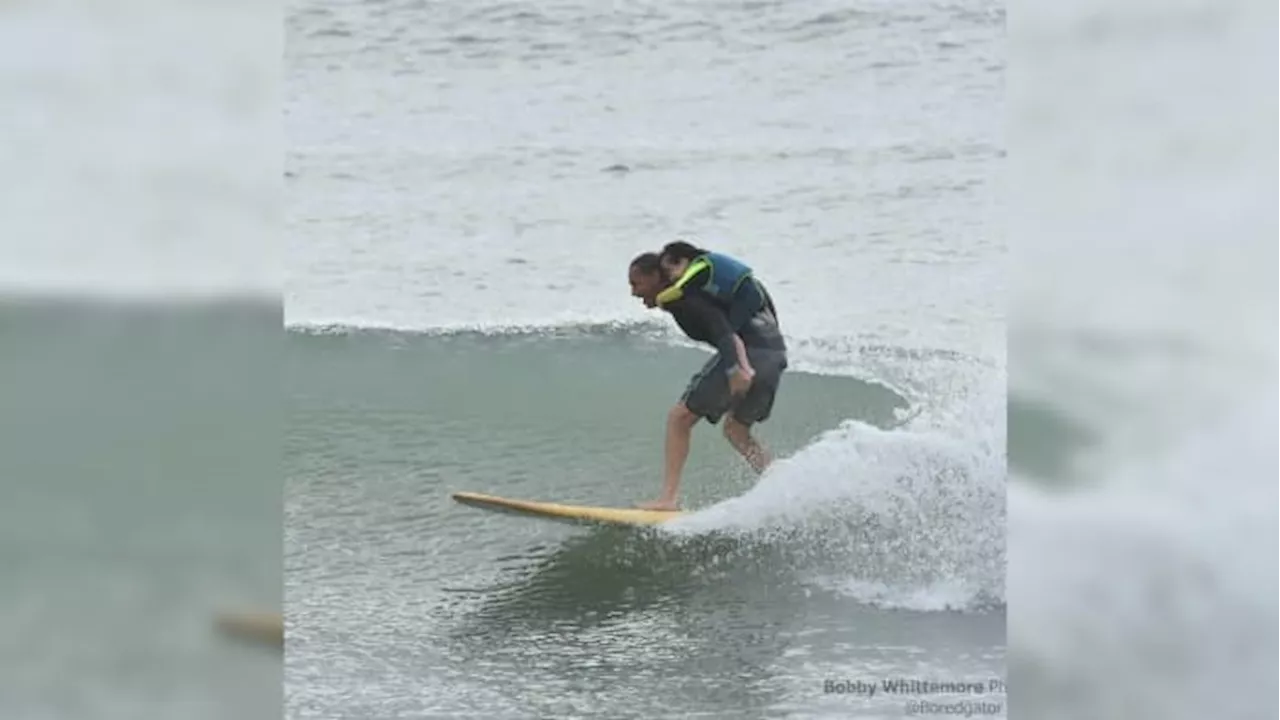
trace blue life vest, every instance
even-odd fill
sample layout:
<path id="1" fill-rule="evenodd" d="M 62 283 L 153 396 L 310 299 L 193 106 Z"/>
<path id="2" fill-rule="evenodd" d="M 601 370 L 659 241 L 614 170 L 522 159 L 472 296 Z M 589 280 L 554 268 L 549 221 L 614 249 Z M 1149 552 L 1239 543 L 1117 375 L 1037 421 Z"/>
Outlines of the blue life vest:
<path id="1" fill-rule="evenodd" d="M 709 252 L 692 260 L 681 277 L 670 286 L 657 295 L 657 300 L 661 305 L 681 298 L 686 287 L 699 289 L 715 300 L 726 306 L 730 305 L 734 295 L 740 286 L 752 276 L 752 269 L 744 263 L 730 256 L 715 252 Z M 704 273 L 706 279 L 693 286 L 688 285 L 698 273 Z"/>

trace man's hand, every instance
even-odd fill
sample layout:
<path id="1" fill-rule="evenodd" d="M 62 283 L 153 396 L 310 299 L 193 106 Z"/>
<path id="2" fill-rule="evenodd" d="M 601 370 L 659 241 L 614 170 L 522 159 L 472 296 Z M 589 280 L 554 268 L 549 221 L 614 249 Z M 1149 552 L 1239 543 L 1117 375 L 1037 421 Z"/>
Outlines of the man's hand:
<path id="1" fill-rule="evenodd" d="M 731 395 L 737 396 L 745 393 L 749 388 L 754 378 L 754 372 L 752 368 L 740 365 L 729 375 L 729 386 Z"/>

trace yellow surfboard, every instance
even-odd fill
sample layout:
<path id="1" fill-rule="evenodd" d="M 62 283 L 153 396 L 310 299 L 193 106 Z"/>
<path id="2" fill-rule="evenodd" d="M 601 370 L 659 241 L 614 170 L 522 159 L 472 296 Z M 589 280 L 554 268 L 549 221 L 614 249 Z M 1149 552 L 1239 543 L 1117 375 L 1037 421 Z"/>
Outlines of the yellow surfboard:
<path id="1" fill-rule="evenodd" d="M 573 505 L 512 499 L 471 492 L 454 492 L 451 497 L 457 502 L 475 508 L 575 524 L 602 524 L 632 526 L 650 526 L 662 523 L 682 515 L 683 511 L 655 511 L 651 510 Z"/>
<path id="2" fill-rule="evenodd" d="M 284 626 L 282 614 L 259 611 L 230 611 L 217 614 L 215 624 L 218 630 L 229 637 L 282 648 L 284 643 Z"/>

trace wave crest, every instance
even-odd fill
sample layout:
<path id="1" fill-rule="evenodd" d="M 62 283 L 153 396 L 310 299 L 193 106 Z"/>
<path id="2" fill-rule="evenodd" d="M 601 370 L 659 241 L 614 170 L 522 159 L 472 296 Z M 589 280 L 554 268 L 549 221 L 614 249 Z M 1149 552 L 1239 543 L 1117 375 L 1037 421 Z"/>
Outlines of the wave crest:
<path id="1" fill-rule="evenodd" d="M 1005 560 L 1005 473 L 1003 459 L 982 446 L 931 433 L 880 430 L 853 420 L 826 434 L 792 457 L 778 460 L 752 490 L 670 524 L 675 533 L 726 532 L 770 537 L 799 548 L 798 560 L 811 570 L 816 584 L 871 604 L 921 610 L 986 609 L 1004 604 Z"/>

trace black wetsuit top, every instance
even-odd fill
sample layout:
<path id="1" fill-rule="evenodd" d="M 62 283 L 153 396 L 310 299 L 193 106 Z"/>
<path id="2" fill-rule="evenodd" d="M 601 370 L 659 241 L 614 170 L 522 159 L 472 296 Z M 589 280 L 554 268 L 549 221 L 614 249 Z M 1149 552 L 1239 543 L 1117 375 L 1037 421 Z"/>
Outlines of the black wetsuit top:
<path id="1" fill-rule="evenodd" d="M 709 344 L 718 349 L 722 361 L 731 365 L 736 364 L 737 355 L 726 311 L 703 293 L 694 291 L 684 293 L 682 297 L 663 306 L 673 317 L 684 333 L 693 340 Z M 760 350 L 785 351 L 786 346 L 782 335 L 775 321 L 747 322 L 739 334 L 747 351 Z"/>

